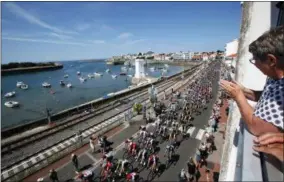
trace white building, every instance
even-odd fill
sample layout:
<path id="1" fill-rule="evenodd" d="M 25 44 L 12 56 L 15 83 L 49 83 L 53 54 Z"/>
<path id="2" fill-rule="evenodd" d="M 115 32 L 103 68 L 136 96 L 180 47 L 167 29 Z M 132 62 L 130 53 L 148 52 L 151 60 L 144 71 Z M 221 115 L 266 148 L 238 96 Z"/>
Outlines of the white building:
<path id="1" fill-rule="evenodd" d="M 253 140 L 255 137 L 250 134 L 241 118 L 240 112 L 235 102 L 230 103 L 230 111 L 226 127 L 226 138 L 223 149 L 220 172 L 219 181 L 283 181 L 283 163 L 277 164 L 270 156 L 256 152 L 252 149 L 254 144 Z M 267 77 L 252 64 L 248 60 L 252 58 L 252 54 L 248 51 L 250 43 L 257 39 L 261 35 L 272 27 L 284 25 L 284 2 L 270 2 L 242 2 L 242 21 L 240 37 L 239 41 L 240 41 L 236 67 L 236 74 L 234 79 L 249 89 L 258 90 L 263 90 Z M 250 101 L 247 101 L 253 108 L 257 103 Z"/>
<path id="2" fill-rule="evenodd" d="M 141 58 L 136 58 L 135 61 L 135 78 L 141 78 L 145 77 L 145 70 L 144 68 L 145 60 Z"/>
<path id="3" fill-rule="evenodd" d="M 240 40 L 236 39 L 226 44 L 225 49 L 225 55 L 224 59 L 225 63 L 229 66 L 234 66 L 235 68 L 236 64 L 237 53 L 238 49 L 239 41 Z"/>
<path id="4" fill-rule="evenodd" d="M 193 54 L 192 52 L 178 52 L 173 54 L 173 59 L 178 60 L 190 60 L 192 58 Z"/>

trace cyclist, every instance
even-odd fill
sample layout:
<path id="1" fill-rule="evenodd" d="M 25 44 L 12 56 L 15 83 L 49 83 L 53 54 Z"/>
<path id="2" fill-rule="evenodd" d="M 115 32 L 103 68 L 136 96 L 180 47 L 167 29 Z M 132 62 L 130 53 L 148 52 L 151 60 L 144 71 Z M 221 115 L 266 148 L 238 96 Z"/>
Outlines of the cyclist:
<path id="1" fill-rule="evenodd" d="M 138 180 L 139 176 L 136 172 L 133 171 L 133 172 L 127 174 L 126 177 L 127 182 L 131 182 L 129 181 L 134 182 L 137 180 Z"/>
<path id="2" fill-rule="evenodd" d="M 172 143 L 168 145 L 167 144 L 164 156 L 166 156 L 167 154 L 168 158 L 172 159 L 171 158 L 172 156 L 175 152 L 175 148 L 174 143 Z"/>
<path id="3" fill-rule="evenodd" d="M 146 138 L 148 134 L 146 130 L 146 127 L 142 128 L 141 128 L 139 135 L 139 138 L 143 140 L 146 139 Z"/>
<path id="4" fill-rule="evenodd" d="M 106 155 L 105 156 L 104 154 L 102 163 L 102 167 L 104 170 L 103 169 L 102 173 L 107 172 L 111 171 L 110 170 L 113 166 L 113 165 L 110 160 L 109 161 Z"/>
<path id="5" fill-rule="evenodd" d="M 131 143 L 130 141 L 129 150 L 130 154 L 135 155 L 136 155 L 137 151 L 137 143 L 133 141 Z"/>
<path id="6" fill-rule="evenodd" d="M 126 159 L 119 159 L 117 165 L 117 167 L 115 171 L 117 173 L 119 170 L 119 176 L 121 176 L 121 175 L 125 170 L 125 169 L 129 163 L 130 162 Z"/>
<path id="7" fill-rule="evenodd" d="M 172 141 L 176 141 L 176 133 L 177 135 L 176 127 L 174 126 L 169 129 L 171 129 L 169 135 L 169 140 Z"/>
<path id="8" fill-rule="evenodd" d="M 182 169 L 178 176 L 179 180 L 179 182 L 184 182 L 189 181 L 188 177 L 186 173 L 185 169 Z"/>
<path id="9" fill-rule="evenodd" d="M 157 164 L 159 160 L 158 156 L 155 154 L 153 154 L 149 157 L 148 162 L 148 167 L 151 167 L 151 170 L 154 170 L 152 171 L 157 170 L 155 171 L 159 170 L 155 167 L 157 167 Z"/>
<path id="10" fill-rule="evenodd" d="M 140 149 L 136 158 L 136 161 L 139 161 L 140 156 L 141 158 L 140 164 L 141 164 L 145 165 L 146 163 L 146 161 L 145 160 L 148 155 L 147 149 L 145 148 L 144 147 L 141 151 Z"/>
<path id="11" fill-rule="evenodd" d="M 149 147 L 153 147 L 154 138 L 154 134 L 151 132 L 150 131 L 149 137 L 147 139 L 146 146 Z"/>
<path id="12" fill-rule="evenodd" d="M 125 149 L 130 150 L 130 146 L 133 141 L 133 138 L 131 137 L 125 140 Z"/>

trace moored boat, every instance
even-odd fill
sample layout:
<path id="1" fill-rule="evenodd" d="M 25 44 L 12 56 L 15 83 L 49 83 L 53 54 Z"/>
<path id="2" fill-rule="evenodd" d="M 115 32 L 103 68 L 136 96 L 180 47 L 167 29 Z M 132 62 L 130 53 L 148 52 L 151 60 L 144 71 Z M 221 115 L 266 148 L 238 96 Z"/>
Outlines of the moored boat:
<path id="1" fill-rule="evenodd" d="M 65 73 L 64 78 L 68 78 L 69 76 L 70 75 L 66 74 Z"/>
<path id="2" fill-rule="evenodd" d="M 128 75 L 124 72 L 121 72 L 120 75 L 123 76 Z"/>
<path id="3" fill-rule="evenodd" d="M 72 88 L 73 87 L 71 83 L 69 83 L 66 85 L 68 88 Z"/>
<path id="4" fill-rule="evenodd" d="M 96 72 L 93 74 L 96 76 L 102 76 L 104 74 Z"/>
<path id="5" fill-rule="evenodd" d="M 109 73 L 110 71 L 110 69 L 106 69 L 106 73 Z"/>
<path id="6" fill-rule="evenodd" d="M 81 72 L 79 71 L 77 71 L 77 75 L 81 75 Z"/>
<path id="7" fill-rule="evenodd" d="M 60 80 L 60 84 L 61 86 L 65 86 L 65 84 L 63 80 Z"/>
<path id="8" fill-rule="evenodd" d="M 10 92 L 9 92 L 4 95 L 5 98 L 10 98 L 15 96 L 16 92 L 14 91 Z"/>
<path id="9" fill-rule="evenodd" d="M 43 81 L 42 86 L 46 88 L 51 87 L 51 84 L 47 83 L 49 82 L 44 82 Z"/>
<path id="10" fill-rule="evenodd" d="M 81 82 L 85 82 L 87 79 L 83 77 L 79 77 L 79 79 Z"/>
<path id="11" fill-rule="evenodd" d="M 27 90 L 28 89 L 28 85 L 27 84 L 23 84 L 23 86 L 22 84 L 20 88 L 24 90 Z"/>
<path id="12" fill-rule="evenodd" d="M 114 79 L 117 78 L 117 75 L 112 75 L 113 80 Z"/>
<path id="13" fill-rule="evenodd" d="M 21 82 L 17 82 L 16 86 L 19 87 L 21 87 L 22 84 L 23 86 L 24 82 L 20 81 Z"/>
<path id="14" fill-rule="evenodd" d="M 11 108 L 19 106 L 19 102 L 15 101 L 8 101 L 4 103 L 5 106 Z"/>
<path id="15" fill-rule="evenodd" d="M 88 78 L 90 78 L 90 79 L 94 77 L 94 75 L 92 74 L 88 74 Z"/>

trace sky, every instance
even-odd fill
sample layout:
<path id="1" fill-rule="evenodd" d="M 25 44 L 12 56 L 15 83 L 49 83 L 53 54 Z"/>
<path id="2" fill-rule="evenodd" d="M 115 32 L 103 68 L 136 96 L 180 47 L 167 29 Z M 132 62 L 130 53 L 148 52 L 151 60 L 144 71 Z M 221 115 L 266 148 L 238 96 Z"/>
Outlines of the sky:
<path id="1" fill-rule="evenodd" d="M 30 61 L 36 62 L 73 60 L 84 59 L 108 58 L 112 56 L 125 54 L 151 51 L 159 53 L 165 52 L 190 51 L 215 51 L 218 49 L 223 50 L 226 43 L 238 38 L 240 33 L 241 11 L 240 2 L 2 2 L 1 10 L 2 14 L 1 18 L 2 28 L 1 39 L 2 37 L 2 63 Z"/>

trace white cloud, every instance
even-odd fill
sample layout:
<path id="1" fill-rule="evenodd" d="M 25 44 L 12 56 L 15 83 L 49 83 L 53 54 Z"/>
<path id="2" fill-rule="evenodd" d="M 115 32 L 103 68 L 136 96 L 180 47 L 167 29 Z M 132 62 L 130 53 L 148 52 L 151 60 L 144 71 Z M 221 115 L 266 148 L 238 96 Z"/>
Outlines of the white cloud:
<path id="1" fill-rule="evenodd" d="M 128 32 L 125 33 L 121 33 L 118 37 L 120 39 L 126 39 L 134 35 Z"/>
<path id="2" fill-rule="evenodd" d="M 89 29 L 91 25 L 87 23 L 82 23 L 84 24 L 80 24 L 76 26 L 76 30 L 81 31 L 83 31 Z"/>
<path id="3" fill-rule="evenodd" d="M 55 26 L 49 24 L 32 15 L 29 13 L 24 9 L 14 3 L 10 2 L 6 3 L 5 2 L 6 7 L 14 14 L 24 19 L 29 22 L 29 23 L 34 24 L 39 26 L 53 31 L 59 33 L 76 34 L 77 32 L 62 30 L 58 28 Z"/>
<path id="4" fill-rule="evenodd" d="M 124 43 L 126 45 L 132 45 L 138 43 L 143 42 L 147 39 L 139 39 L 135 40 L 131 40 Z"/>
<path id="5" fill-rule="evenodd" d="M 70 39 L 73 37 L 66 35 L 60 34 L 52 32 L 52 33 L 47 34 L 49 35 L 49 36 L 58 38 L 62 40 Z"/>
<path id="6" fill-rule="evenodd" d="M 106 42 L 103 40 L 90 40 L 91 43 L 98 44 L 104 44 Z"/>
<path id="7" fill-rule="evenodd" d="M 50 40 L 42 39 L 30 39 L 26 38 L 14 37 L 2 37 L 2 40 L 18 41 L 25 42 L 38 42 L 43 43 L 60 44 L 71 45 L 86 46 L 90 46 L 91 44 L 77 42 L 61 41 Z"/>

